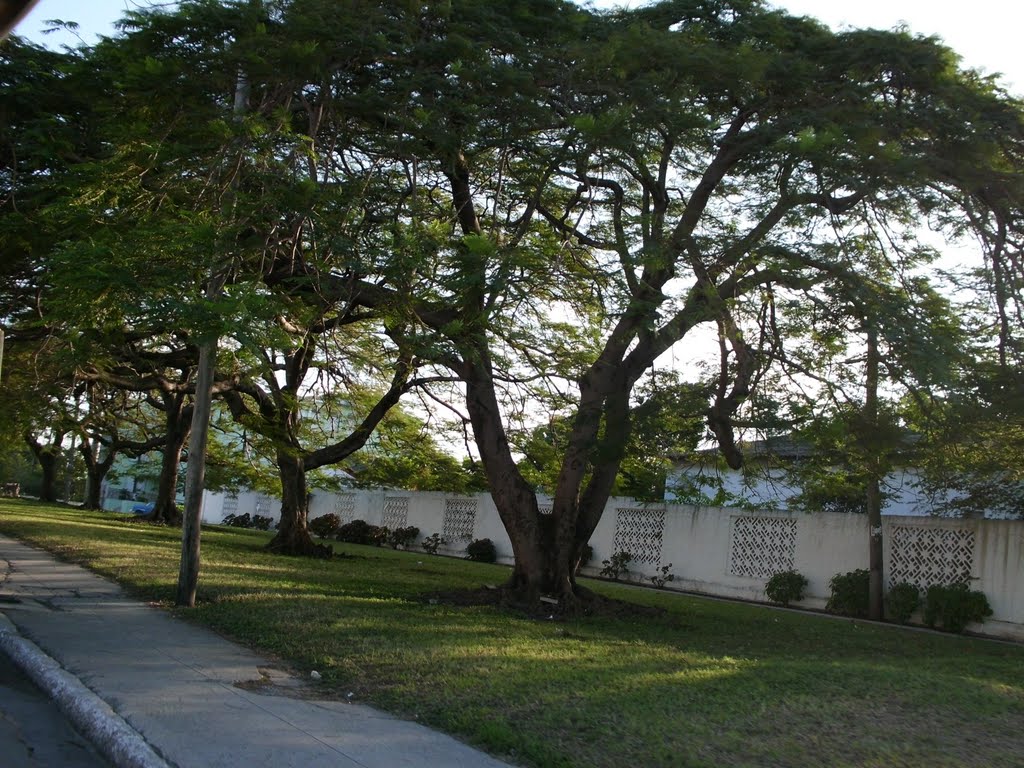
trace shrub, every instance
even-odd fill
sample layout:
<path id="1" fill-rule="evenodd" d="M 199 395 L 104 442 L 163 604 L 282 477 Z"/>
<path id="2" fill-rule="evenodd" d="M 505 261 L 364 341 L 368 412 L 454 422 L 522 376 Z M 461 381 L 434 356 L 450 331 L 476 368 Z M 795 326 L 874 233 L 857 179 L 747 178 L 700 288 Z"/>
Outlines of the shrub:
<path id="1" fill-rule="evenodd" d="M 766 583 L 765 592 L 770 602 L 786 607 L 794 602 L 798 602 L 803 599 L 804 590 L 808 584 L 808 579 L 795 570 L 792 569 L 776 573 Z"/>
<path id="2" fill-rule="evenodd" d="M 436 554 L 440 546 L 445 545 L 449 542 L 436 532 L 424 538 L 421 544 L 424 551 L 429 554 Z"/>
<path id="3" fill-rule="evenodd" d="M 869 610 L 869 572 L 864 569 L 859 569 L 843 574 L 836 574 L 829 582 L 831 594 L 826 607 L 829 612 L 855 617 L 867 617 Z"/>
<path id="4" fill-rule="evenodd" d="M 239 515 L 231 513 L 225 516 L 222 520 L 222 524 L 232 527 L 247 528 L 253 527 L 252 519 L 249 513 Z"/>
<path id="5" fill-rule="evenodd" d="M 982 621 L 987 617 L 992 615 L 992 610 L 985 595 L 979 591 L 971 591 L 965 581 L 945 586 L 930 586 L 926 593 L 924 617 L 925 623 L 930 627 L 941 626 L 944 630 L 958 633 L 963 631 L 969 623 Z"/>
<path id="6" fill-rule="evenodd" d="M 321 539 L 327 538 L 336 534 L 341 524 L 340 516 L 332 512 L 311 520 L 308 526 L 310 531 Z"/>
<path id="7" fill-rule="evenodd" d="M 673 563 L 666 564 L 659 569 L 660 573 L 658 575 L 650 576 L 649 579 L 656 588 L 660 589 L 664 588 L 665 584 L 674 580 L 674 574 L 669 573 Z"/>
<path id="8" fill-rule="evenodd" d="M 348 543 L 365 545 L 376 544 L 380 535 L 380 528 L 360 519 L 357 519 L 340 526 L 337 531 L 336 536 L 337 540 Z"/>
<path id="9" fill-rule="evenodd" d="M 269 530 L 271 525 L 274 521 L 272 517 L 257 514 L 252 516 L 252 527 L 258 530 L 266 531 Z"/>
<path id="10" fill-rule="evenodd" d="M 412 546 L 420 531 L 418 527 L 414 526 L 398 527 L 391 531 L 388 536 L 388 543 L 392 548 L 396 549 L 400 548 L 407 549 Z"/>
<path id="11" fill-rule="evenodd" d="M 886 597 L 888 613 L 891 618 L 902 624 L 907 623 L 914 612 L 919 607 L 921 599 L 920 591 L 917 586 L 904 582 L 893 584 Z"/>
<path id="12" fill-rule="evenodd" d="M 479 562 L 494 563 L 497 559 L 497 552 L 493 541 L 488 538 L 483 538 L 471 542 L 467 547 L 467 555 L 468 559 Z"/>
<path id="13" fill-rule="evenodd" d="M 628 564 L 632 559 L 632 555 L 628 552 L 620 551 L 612 555 L 610 559 L 602 561 L 603 568 L 600 572 L 601 576 L 615 580 L 629 573 Z"/>
<path id="14" fill-rule="evenodd" d="M 390 530 L 385 526 L 380 526 L 380 527 L 371 525 L 371 543 L 377 547 L 381 547 L 389 541 L 390 535 Z"/>

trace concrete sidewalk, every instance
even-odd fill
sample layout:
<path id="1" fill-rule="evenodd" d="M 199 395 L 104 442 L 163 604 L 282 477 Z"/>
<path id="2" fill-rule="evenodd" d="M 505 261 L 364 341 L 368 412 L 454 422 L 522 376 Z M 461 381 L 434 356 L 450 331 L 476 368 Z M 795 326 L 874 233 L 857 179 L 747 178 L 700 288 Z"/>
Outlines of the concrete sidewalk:
<path id="1" fill-rule="evenodd" d="M 119 586 L 77 566 L 55 561 L 50 555 L 0 535 L 0 612 L 0 646 L 57 702 L 73 722 L 118 768 L 260 768 L 357 768 L 396 768 L 402 766 L 500 768 L 507 765 L 444 735 L 362 705 L 315 699 L 315 684 L 294 677 L 278 665 L 216 635 L 125 596 Z"/>

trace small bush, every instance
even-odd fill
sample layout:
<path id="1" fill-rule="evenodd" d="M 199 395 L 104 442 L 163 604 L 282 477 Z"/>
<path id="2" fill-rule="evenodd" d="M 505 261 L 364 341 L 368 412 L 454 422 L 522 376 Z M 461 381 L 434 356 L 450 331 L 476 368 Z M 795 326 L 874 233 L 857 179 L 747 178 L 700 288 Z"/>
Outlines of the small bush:
<path id="1" fill-rule="evenodd" d="M 886 600 L 889 617 L 902 624 L 907 623 L 912 615 L 920 605 L 921 597 L 919 588 L 911 583 L 901 582 L 893 585 L 887 595 Z"/>
<path id="2" fill-rule="evenodd" d="M 228 514 L 222 519 L 221 524 L 233 527 L 263 530 L 269 530 L 271 525 L 274 521 L 272 517 L 259 515 L 252 515 L 246 513 L 241 515 L 233 514 Z"/>
<path id="3" fill-rule="evenodd" d="M 429 536 L 424 538 L 420 545 L 427 554 L 436 554 L 440 547 L 447 544 L 447 540 L 438 533 L 435 532 Z"/>
<path id="4" fill-rule="evenodd" d="M 656 588 L 663 589 L 666 583 L 674 580 L 674 574 L 670 573 L 673 563 L 666 564 L 659 569 L 660 573 L 658 575 L 650 576 L 649 579 Z"/>
<path id="5" fill-rule="evenodd" d="M 467 547 L 467 555 L 468 559 L 479 562 L 492 563 L 496 562 L 497 558 L 497 552 L 493 541 L 488 538 L 483 538 L 471 542 Z"/>
<path id="6" fill-rule="evenodd" d="M 944 630 L 958 633 L 963 631 L 969 623 L 982 621 L 987 617 L 992 615 L 992 610 L 985 595 L 979 591 L 971 591 L 964 581 L 947 586 L 930 586 L 926 591 L 924 618 L 926 624 L 930 627 L 940 626 Z"/>
<path id="7" fill-rule="evenodd" d="M 829 612 L 855 617 L 867 617 L 869 610 L 869 572 L 864 569 L 858 569 L 851 572 L 835 575 L 829 582 L 831 594 L 826 607 Z"/>
<path id="8" fill-rule="evenodd" d="M 377 544 L 380 533 L 380 528 L 360 519 L 357 519 L 340 526 L 337 531 L 336 536 L 337 540 L 348 543 L 366 545 Z"/>
<path id="9" fill-rule="evenodd" d="M 371 543 L 376 546 L 381 547 L 388 543 L 391 533 L 389 529 L 385 526 L 371 526 Z"/>
<path id="10" fill-rule="evenodd" d="M 419 534 L 419 528 L 415 526 L 398 527 L 388 533 L 388 544 L 395 549 L 409 549 L 415 541 Z"/>
<path id="11" fill-rule="evenodd" d="M 252 527 L 258 530 L 265 531 L 269 530 L 271 525 L 274 521 L 272 517 L 257 514 L 252 516 Z"/>
<path id="12" fill-rule="evenodd" d="M 341 524 L 340 516 L 332 512 L 311 520 L 308 525 L 310 531 L 321 539 L 332 537 L 336 534 Z"/>
<path id="13" fill-rule="evenodd" d="M 621 551 L 612 555 L 610 559 L 602 561 L 603 568 L 600 572 L 601 576 L 615 580 L 618 580 L 629 573 L 628 564 L 632 559 L 632 555 L 627 552 Z"/>
<path id="14" fill-rule="evenodd" d="M 776 573 L 766 582 L 765 593 L 769 600 L 773 603 L 786 607 L 803 599 L 804 590 L 808 584 L 807 578 L 795 570 L 792 569 Z"/>
<path id="15" fill-rule="evenodd" d="M 249 528 L 254 527 L 250 513 L 246 513 L 241 515 L 233 514 L 226 515 L 222 520 L 222 524 L 232 527 L 245 528 Z"/>

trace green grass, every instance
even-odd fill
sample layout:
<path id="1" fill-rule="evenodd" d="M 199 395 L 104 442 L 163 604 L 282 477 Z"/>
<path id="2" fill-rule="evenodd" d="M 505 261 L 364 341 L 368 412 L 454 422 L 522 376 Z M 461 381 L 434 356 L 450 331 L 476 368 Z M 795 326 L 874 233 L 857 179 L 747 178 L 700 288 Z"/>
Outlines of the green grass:
<path id="1" fill-rule="evenodd" d="M 432 605 L 421 599 L 423 593 L 500 582 L 508 572 L 503 567 L 352 545 L 335 545 L 354 557 L 323 562 L 269 556 L 260 549 L 270 534 L 221 528 L 204 529 L 199 606 L 179 613 L 254 648 L 276 654 L 302 670 L 320 670 L 326 690 L 355 698 L 442 729 L 515 762 L 538 766 L 835 766 L 844 768 L 990 766 L 1024 766 L 1024 648 L 982 640 L 918 632 L 599 583 L 587 585 L 614 597 L 667 609 L 655 619 L 590 618 L 567 622 L 529 620 L 490 609 Z M 180 532 L 129 523 L 119 516 L 6 500 L 0 504 L 0 530 L 117 579 L 135 595 L 170 605 L 177 571 Z"/>

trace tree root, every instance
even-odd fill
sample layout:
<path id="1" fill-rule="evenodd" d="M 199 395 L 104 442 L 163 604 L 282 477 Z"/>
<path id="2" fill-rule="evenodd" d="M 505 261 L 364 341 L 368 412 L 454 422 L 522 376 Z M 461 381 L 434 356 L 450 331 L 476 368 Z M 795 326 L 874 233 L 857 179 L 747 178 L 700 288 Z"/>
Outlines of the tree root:
<path id="1" fill-rule="evenodd" d="M 276 535 L 266 546 L 266 550 L 273 554 L 300 557 L 307 557 L 321 559 L 331 559 L 334 555 L 334 549 L 328 545 L 318 544 L 308 537 L 291 537 L 284 539 Z"/>

